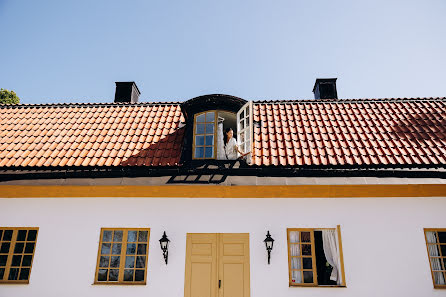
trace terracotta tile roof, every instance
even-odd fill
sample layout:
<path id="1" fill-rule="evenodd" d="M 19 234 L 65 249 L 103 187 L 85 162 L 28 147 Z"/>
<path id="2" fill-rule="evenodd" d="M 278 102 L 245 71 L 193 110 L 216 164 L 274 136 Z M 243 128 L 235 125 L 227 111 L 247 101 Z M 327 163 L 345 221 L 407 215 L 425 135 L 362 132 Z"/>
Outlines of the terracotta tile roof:
<path id="1" fill-rule="evenodd" d="M 0 106 L 0 167 L 14 167 L 18 166 L 33 167 L 78 166 L 174 166 L 179 164 L 184 131 L 180 126 L 184 119 L 178 103 L 164 103 L 160 104 L 73 104 Z"/>
<path id="2" fill-rule="evenodd" d="M 358 100 L 258 101 L 253 104 L 254 121 L 253 164 L 261 166 L 277 165 L 292 166 L 383 165 L 407 166 L 418 165 L 446 166 L 446 98 L 411 99 L 364 99 Z M 166 103 L 112 104 L 69 104 L 0 106 L 0 168 L 12 167 L 99 166 L 175 166 L 179 164 L 184 134 L 183 124 L 185 120 L 181 111 L 180 102 Z"/>
<path id="3" fill-rule="evenodd" d="M 360 165 L 432 165 L 439 164 L 446 165 L 446 98 L 421 99 L 331 100 L 260 102 L 254 104 L 254 122 L 259 121 L 254 127 L 254 135 L 253 164 L 258 165 L 309 166 Z"/>

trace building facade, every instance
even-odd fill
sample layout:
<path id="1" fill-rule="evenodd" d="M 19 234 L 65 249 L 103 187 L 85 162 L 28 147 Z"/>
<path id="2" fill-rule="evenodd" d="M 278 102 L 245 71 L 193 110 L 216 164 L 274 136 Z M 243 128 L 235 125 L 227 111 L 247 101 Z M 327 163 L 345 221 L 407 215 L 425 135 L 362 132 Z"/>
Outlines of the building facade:
<path id="1" fill-rule="evenodd" d="M 0 106 L 0 296 L 185 296 L 189 297 L 335 296 L 441 296 L 446 286 L 446 183 L 444 170 L 446 163 L 446 98 L 337 100 L 335 80 L 318 80 L 315 87 L 318 99 L 303 101 L 250 101 L 227 95 L 208 95 L 173 103 L 137 103 L 139 92 L 134 84 L 118 84 L 116 104 L 67 104 Z M 229 129 L 236 140 L 235 160 L 229 153 Z"/>

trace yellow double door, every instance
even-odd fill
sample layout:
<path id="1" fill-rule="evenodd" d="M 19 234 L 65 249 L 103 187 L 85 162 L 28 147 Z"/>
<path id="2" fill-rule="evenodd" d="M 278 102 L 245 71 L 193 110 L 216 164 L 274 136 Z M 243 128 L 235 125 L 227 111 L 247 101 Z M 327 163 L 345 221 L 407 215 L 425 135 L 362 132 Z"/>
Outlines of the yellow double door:
<path id="1" fill-rule="evenodd" d="M 249 234 L 245 233 L 199 233 L 191 234 L 187 234 L 186 255 L 185 288 L 185 297 L 250 297 L 250 292 L 249 249 Z"/>

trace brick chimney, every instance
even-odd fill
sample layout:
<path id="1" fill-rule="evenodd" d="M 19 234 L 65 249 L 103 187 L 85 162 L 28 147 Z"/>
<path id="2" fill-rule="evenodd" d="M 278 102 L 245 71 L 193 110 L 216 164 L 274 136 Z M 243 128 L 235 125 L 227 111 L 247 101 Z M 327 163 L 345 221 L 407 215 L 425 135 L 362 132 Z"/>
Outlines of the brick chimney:
<path id="1" fill-rule="evenodd" d="M 140 92 L 135 82 L 131 81 L 133 82 L 115 82 L 116 84 L 115 98 L 114 101 L 115 103 L 119 102 L 134 103 L 138 103 L 139 97 L 141 93 Z"/>

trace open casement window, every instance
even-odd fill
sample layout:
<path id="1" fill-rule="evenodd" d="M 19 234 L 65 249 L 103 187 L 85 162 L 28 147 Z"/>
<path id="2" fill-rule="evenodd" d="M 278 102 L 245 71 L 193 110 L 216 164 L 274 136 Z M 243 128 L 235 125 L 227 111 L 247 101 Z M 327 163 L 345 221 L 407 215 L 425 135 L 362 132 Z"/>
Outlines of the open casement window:
<path id="1" fill-rule="evenodd" d="M 446 288 L 446 229 L 424 229 L 427 247 L 427 249 L 430 265 L 434 287 L 437 288 Z"/>
<path id="2" fill-rule="evenodd" d="M 35 248 L 37 238 L 38 228 L 0 228 L 0 283 L 29 283 L 29 281 Z"/>
<path id="3" fill-rule="evenodd" d="M 289 271 L 289 286 L 345 286 L 345 277 L 343 263 L 342 248 L 340 230 L 339 226 L 336 228 L 287 228 Z"/>
<path id="4" fill-rule="evenodd" d="M 146 284 L 147 274 L 148 246 L 150 233 L 150 229 L 144 228 L 101 228 L 98 256 L 94 284 L 138 284 L 142 285 Z"/>
<path id="5" fill-rule="evenodd" d="M 240 150 L 244 153 L 252 152 L 252 120 L 253 122 L 252 115 L 252 101 L 247 102 L 237 113 L 237 139 Z M 249 153 L 246 158 L 248 164 L 250 164 L 252 157 Z"/>
<path id="6" fill-rule="evenodd" d="M 217 115 L 216 111 L 207 111 L 202 113 L 196 114 L 194 117 L 194 124 L 193 155 L 193 159 L 215 159 L 216 148 L 216 115 Z"/>

